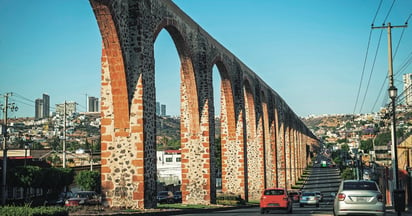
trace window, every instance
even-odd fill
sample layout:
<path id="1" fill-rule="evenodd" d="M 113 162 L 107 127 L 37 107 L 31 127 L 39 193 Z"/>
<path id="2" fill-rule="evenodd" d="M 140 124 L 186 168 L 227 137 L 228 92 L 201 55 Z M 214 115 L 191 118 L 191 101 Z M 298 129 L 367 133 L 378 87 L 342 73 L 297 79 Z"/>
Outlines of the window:
<path id="1" fill-rule="evenodd" d="M 176 160 L 176 162 L 181 162 L 181 157 L 177 157 Z"/>
<path id="2" fill-rule="evenodd" d="M 166 160 L 166 162 L 173 162 L 173 158 L 171 157 L 167 157 Z"/>
<path id="3" fill-rule="evenodd" d="M 375 183 L 373 182 L 345 182 L 343 186 L 343 190 L 375 190 L 377 191 L 378 189 Z"/>
<path id="4" fill-rule="evenodd" d="M 284 190 L 266 190 L 264 193 L 264 195 L 282 195 L 284 194 Z"/>

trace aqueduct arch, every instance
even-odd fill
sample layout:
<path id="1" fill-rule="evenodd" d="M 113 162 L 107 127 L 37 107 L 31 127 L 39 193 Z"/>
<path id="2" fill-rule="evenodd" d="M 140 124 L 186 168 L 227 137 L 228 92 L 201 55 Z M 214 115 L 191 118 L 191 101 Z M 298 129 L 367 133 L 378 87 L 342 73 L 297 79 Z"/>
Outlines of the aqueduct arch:
<path id="1" fill-rule="evenodd" d="M 106 204 L 113 207 L 152 208 L 156 206 L 156 107 L 154 58 L 154 41 L 161 30 L 166 29 L 173 39 L 181 61 L 181 116 L 182 181 L 183 203 L 192 204 L 210 204 L 215 202 L 216 196 L 214 156 L 214 118 L 212 76 L 212 67 L 216 63 L 222 79 L 221 119 L 222 123 L 222 182 L 224 191 L 241 195 L 245 199 L 255 200 L 266 186 L 289 186 L 299 173 L 295 168 L 307 166 L 307 157 L 294 157 L 298 154 L 307 155 L 307 146 L 317 143 L 316 139 L 278 94 L 251 70 L 213 38 L 173 3 L 169 0 L 90 0 L 101 33 L 103 45 L 102 58 L 101 105 L 102 165 L 101 172 L 103 196 Z"/>

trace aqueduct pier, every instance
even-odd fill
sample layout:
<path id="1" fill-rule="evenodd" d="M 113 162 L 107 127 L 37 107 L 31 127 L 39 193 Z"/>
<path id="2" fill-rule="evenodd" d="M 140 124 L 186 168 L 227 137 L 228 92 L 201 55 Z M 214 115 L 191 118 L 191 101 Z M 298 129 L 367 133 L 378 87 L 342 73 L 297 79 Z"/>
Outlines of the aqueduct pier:
<path id="1" fill-rule="evenodd" d="M 112 207 L 143 208 L 156 208 L 156 112 L 154 43 L 159 32 L 163 29 L 167 30 L 173 40 L 180 59 L 181 142 L 182 186 L 183 204 L 210 204 L 216 202 L 215 133 L 215 116 L 212 79 L 213 66 L 217 66 L 221 79 L 221 112 L 222 188 L 223 192 L 237 194 L 247 200 L 259 200 L 262 189 L 270 187 L 289 187 L 296 182 L 309 162 L 309 153 L 319 144 L 317 139 L 281 97 L 255 73 L 213 38 L 170 0 L 90 0 L 102 36 L 101 109 L 101 179 L 103 196 L 106 204 Z"/>

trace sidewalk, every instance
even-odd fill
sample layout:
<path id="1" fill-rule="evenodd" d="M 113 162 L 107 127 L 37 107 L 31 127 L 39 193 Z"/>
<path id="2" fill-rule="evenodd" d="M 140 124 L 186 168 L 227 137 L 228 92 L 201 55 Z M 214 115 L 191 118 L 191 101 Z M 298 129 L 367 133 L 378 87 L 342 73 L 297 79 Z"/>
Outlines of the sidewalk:
<path id="1" fill-rule="evenodd" d="M 387 206 L 386 209 L 386 216 L 396 216 L 398 215 L 394 208 L 392 207 L 394 206 Z M 404 216 L 412 216 L 412 206 L 406 206 L 405 211 L 406 212 L 401 212 L 401 215 Z"/>

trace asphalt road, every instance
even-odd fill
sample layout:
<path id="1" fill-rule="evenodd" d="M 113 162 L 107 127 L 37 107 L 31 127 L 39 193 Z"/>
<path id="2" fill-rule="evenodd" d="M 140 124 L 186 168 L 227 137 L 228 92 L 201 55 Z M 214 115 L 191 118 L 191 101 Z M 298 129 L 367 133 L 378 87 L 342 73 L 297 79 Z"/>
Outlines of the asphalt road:
<path id="1" fill-rule="evenodd" d="M 341 180 L 339 174 L 339 170 L 335 168 L 312 168 L 311 174 L 303 188 L 305 190 L 320 191 L 324 198 L 319 207 L 309 206 L 299 207 L 299 203 L 294 203 L 293 208 L 292 214 L 287 214 L 292 216 L 294 215 L 298 215 L 302 216 L 307 215 L 316 216 L 333 215 L 332 211 L 333 203 L 333 198 L 330 193 L 336 193 L 338 189 Z M 232 216 L 246 216 L 261 215 L 258 206 L 253 208 L 244 208 L 228 210 L 201 213 L 191 214 L 179 214 L 182 215 L 190 216 L 201 215 L 207 216 L 209 215 Z M 283 215 L 287 212 L 278 210 L 276 211 L 271 211 L 270 214 L 279 215 Z"/>

